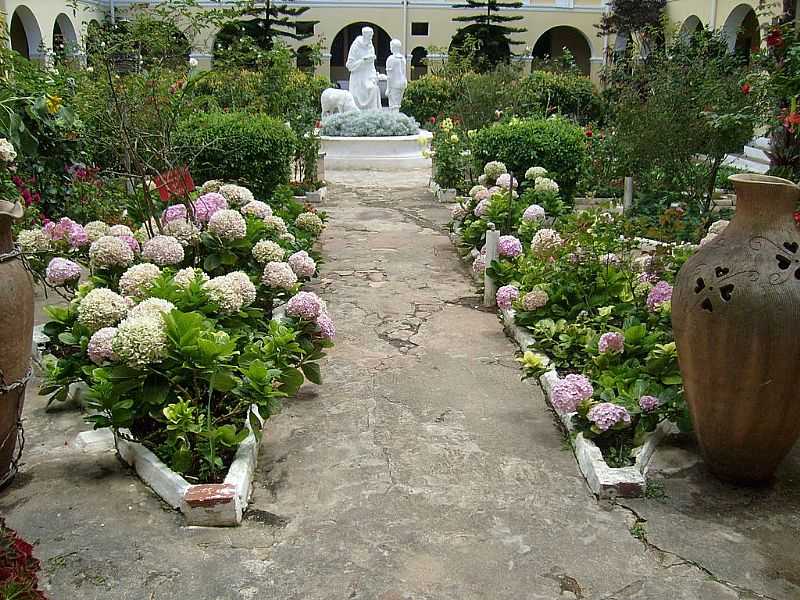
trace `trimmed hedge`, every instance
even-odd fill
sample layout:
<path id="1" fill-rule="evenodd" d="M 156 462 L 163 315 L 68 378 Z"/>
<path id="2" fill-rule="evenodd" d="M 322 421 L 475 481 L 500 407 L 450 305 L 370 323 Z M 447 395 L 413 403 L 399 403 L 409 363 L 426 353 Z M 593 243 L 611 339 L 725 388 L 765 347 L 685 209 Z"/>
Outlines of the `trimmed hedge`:
<path id="1" fill-rule="evenodd" d="M 415 81 L 410 82 L 405 94 L 401 110 L 424 124 L 432 117 L 449 116 L 460 116 L 464 122 L 475 121 L 473 127 L 491 120 L 497 108 L 521 117 L 545 117 L 556 112 L 582 123 L 601 121 L 603 117 L 603 103 L 590 79 L 579 74 L 538 71 L 520 78 L 508 71 L 497 70 L 489 73 L 467 73 L 455 81 L 435 75 L 427 75 Z"/>
<path id="2" fill-rule="evenodd" d="M 285 123 L 275 118 L 264 115 L 239 112 L 224 113 L 212 112 L 192 115 L 180 124 L 176 141 L 197 182 L 212 179 L 233 180 L 251 189 L 258 198 L 267 200 L 276 188 L 289 182 L 291 165 L 297 140 L 295 135 Z"/>
<path id="3" fill-rule="evenodd" d="M 561 117 L 553 117 L 548 119 L 518 119 L 493 125 L 477 132 L 472 145 L 472 153 L 479 170 L 489 161 L 498 160 L 506 164 L 507 168 L 520 179 L 530 167 L 539 166 L 547 168 L 550 177 L 557 181 L 565 198 L 574 194 L 581 171 L 586 159 L 587 153 L 584 130 Z"/>
<path id="4" fill-rule="evenodd" d="M 522 116 L 547 116 L 553 112 L 573 118 L 582 123 L 600 120 L 602 116 L 602 102 L 590 79 L 580 75 L 540 71 L 536 71 L 521 80 L 515 94 L 516 113 Z"/>
<path id="5" fill-rule="evenodd" d="M 449 112 L 453 103 L 452 94 L 452 85 L 449 80 L 435 75 L 426 75 L 414 81 L 410 81 L 404 95 L 401 108 L 401 112 L 413 117 L 419 122 L 424 124 L 432 117 L 436 117 Z"/>

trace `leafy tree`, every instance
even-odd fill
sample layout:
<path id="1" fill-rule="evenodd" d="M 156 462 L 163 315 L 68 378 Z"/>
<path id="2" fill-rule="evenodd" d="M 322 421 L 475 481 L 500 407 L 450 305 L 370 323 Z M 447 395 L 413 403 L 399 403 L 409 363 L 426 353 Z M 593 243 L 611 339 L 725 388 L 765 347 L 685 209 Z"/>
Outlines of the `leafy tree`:
<path id="1" fill-rule="evenodd" d="M 507 24 L 522 19 L 522 15 L 499 15 L 500 10 L 520 8 L 524 3 L 520 1 L 481 0 L 466 0 L 466 4 L 456 4 L 452 8 L 482 10 L 477 14 L 455 17 L 451 20 L 458 23 L 470 23 L 457 30 L 453 40 L 453 47 L 461 47 L 469 37 L 477 41 L 478 50 L 474 56 L 475 60 L 474 67 L 481 71 L 489 70 L 500 63 L 509 61 L 511 54 L 510 46 L 525 43 L 518 40 L 512 40 L 511 35 L 518 33 L 524 33 L 528 29 L 516 27 Z"/>
<path id="2" fill-rule="evenodd" d="M 240 4 L 235 10 L 237 18 L 252 17 L 245 20 L 238 20 L 227 23 L 220 32 L 218 36 L 218 49 L 223 51 L 235 49 L 239 44 L 250 44 L 256 48 L 269 51 L 278 39 L 285 38 L 299 41 L 313 36 L 313 28 L 306 30 L 299 28 L 297 18 L 308 11 L 310 7 L 290 6 L 286 3 L 277 3 L 272 0 L 253 0 Z M 320 21 L 303 21 L 307 25 L 315 25 Z"/>
<path id="3" fill-rule="evenodd" d="M 667 0 L 611 0 L 608 13 L 604 14 L 598 27 L 600 35 L 607 35 L 628 36 L 635 47 L 640 47 L 642 56 L 648 55 L 659 35 L 660 26 L 666 7 Z"/>

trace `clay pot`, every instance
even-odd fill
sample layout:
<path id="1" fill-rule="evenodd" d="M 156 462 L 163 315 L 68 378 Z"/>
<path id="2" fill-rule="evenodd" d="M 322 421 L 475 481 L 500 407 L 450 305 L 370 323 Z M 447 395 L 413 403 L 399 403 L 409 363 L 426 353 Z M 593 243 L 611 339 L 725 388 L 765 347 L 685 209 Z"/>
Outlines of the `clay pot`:
<path id="1" fill-rule="evenodd" d="M 681 268 L 673 294 L 672 319 L 686 396 L 700 448 L 710 469 L 722 478 L 748 484 L 768 480 L 800 435 L 800 370 L 796 364 L 800 353 L 800 234 L 792 216 L 800 189 L 789 180 L 759 175 L 738 175 L 731 177 L 737 192 L 736 216 L 722 234 L 704 246 Z"/>
<path id="2" fill-rule="evenodd" d="M 12 212 L 0 210 L 0 487 L 9 482 L 15 473 L 12 463 L 17 442 L 17 425 L 21 414 L 25 391 L 25 381 L 29 373 L 32 338 L 34 305 L 32 279 L 19 257 L 13 254 L 14 249 L 11 232 Z"/>

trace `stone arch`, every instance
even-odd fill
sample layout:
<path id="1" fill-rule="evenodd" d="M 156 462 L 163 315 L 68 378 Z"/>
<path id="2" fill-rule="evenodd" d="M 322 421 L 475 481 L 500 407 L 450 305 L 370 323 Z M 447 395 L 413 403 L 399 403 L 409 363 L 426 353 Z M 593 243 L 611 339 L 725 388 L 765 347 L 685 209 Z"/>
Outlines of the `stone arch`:
<path id="1" fill-rule="evenodd" d="M 70 18 L 65 13 L 60 13 L 56 18 L 53 26 L 51 47 L 57 59 L 62 60 L 69 56 L 74 55 L 78 50 L 78 37 L 74 26 Z"/>
<path id="2" fill-rule="evenodd" d="M 682 42 L 687 43 L 691 40 L 692 36 L 702 28 L 702 21 L 695 15 L 690 15 L 683 23 L 680 29 L 679 35 Z"/>
<path id="3" fill-rule="evenodd" d="M 753 7 L 748 4 L 740 4 L 733 9 L 727 18 L 722 29 L 723 34 L 728 43 L 729 52 L 739 52 L 748 57 L 753 52 L 758 51 L 760 44 L 760 34 L 758 17 Z"/>
<path id="4" fill-rule="evenodd" d="M 386 60 L 391 53 L 390 48 L 391 36 L 379 25 L 369 22 L 356 22 L 348 25 L 340 30 L 333 39 L 330 48 L 331 59 L 330 66 L 330 77 L 333 82 L 338 83 L 349 81 L 349 74 L 345 65 L 351 44 L 361 33 L 363 27 L 370 27 L 374 30 L 373 44 L 375 48 L 377 57 L 375 64 L 377 71 L 385 73 Z M 347 87 L 346 83 L 343 87 Z"/>
<path id="5" fill-rule="evenodd" d="M 572 26 L 562 25 L 548 29 L 539 36 L 532 50 L 532 57 L 543 59 L 547 57 L 556 59 L 563 55 L 563 50 L 567 49 L 573 56 L 578 67 L 584 75 L 589 75 L 591 71 L 591 59 L 593 55 L 593 50 L 591 42 L 584 32 Z"/>
<path id="6" fill-rule="evenodd" d="M 421 46 L 418 46 L 413 49 L 411 53 L 411 60 L 410 64 L 411 68 L 411 79 L 414 80 L 418 79 L 427 73 L 428 69 L 427 64 L 425 61 L 428 55 L 427 49 Z"/>
<path id="7" fill-rule="evenodd" d="M 19 5 L 11 16 L 10 27 L 11 48 L 20 54 L 25 57 L 30 59 L 40 57 L 43 44 L 41 30 L 34 14 L 31 9 L 24 5 Z"/>

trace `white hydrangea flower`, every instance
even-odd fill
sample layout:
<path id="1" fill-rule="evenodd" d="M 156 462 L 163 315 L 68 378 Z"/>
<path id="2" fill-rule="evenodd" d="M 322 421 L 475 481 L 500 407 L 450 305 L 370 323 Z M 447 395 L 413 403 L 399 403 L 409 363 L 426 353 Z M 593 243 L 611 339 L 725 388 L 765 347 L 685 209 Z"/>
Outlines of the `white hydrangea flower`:
<path id="1" fill-rule="evenodd" d="M 308 232 L 316 236 L 322 232 L 324 225 L 321 219 L 316 214 L 308 212 L 304 212 L 297 216 L 295 222 L 295 226 L 300 229 Z"/>
<path id="2" fill-rule="evenodd" d="M 138 297 L 144 296 L 146 291 L 153 282 L 161 275 L 161 271 L 156 265 L 149 263 L 142 263 L 130 267 L 121 277 L 119 283 L 120 292 L 125 296 Z"/>
<path id="3" fill-rule="evenodd" d="M 17 242 L 24 253 L 25 252 L 42 252 L 50 250 L 50 240 L 45 232 L 41 229 L 29 229 L 20 231 L 17 236 Z"/>
<path id="4" fill-rule="evenodd" d="M 265 266 L 261 281 L 266 285 L 272 288 L 285 290 L 289 290 L 296 284 L 298 280 L 296 275 L 289 264 L 284 262 L 268 262 Z"/>
<path id="5" fill-rule="evenodd" d="M 288 229 L 284 221 L 281 217 L 273 215 L 269 217 L 264 218 L 263 221 L 266 227 L 266 231 L 269 233 L 272 233 L 278 236 L 288 233 Z"/>
<path id="6" fill-rule="evenodd" d="M 205 283 L 203 287 L 210 301 L 216 304 L 222 313 L 230 314 L 234 314 L 240 311 L 244 304 L 244 299 L 238 288 L 232 285 L 230 280 L 225 276 L 220 276 L 212 279 Z"/>
<path id="7" fill-rule="evenodd" d="M 534 236 L 531 245 L 533 251 L 538 254 L 548 254 L 563 244 L 563 240 L 558 232 L 552 229 L 544 228 L 537 231 Z"/>
<path id="8" fill-rule="evenodd" d="M 176 272 L 173 278 L 173 280 L 178 287 L 183 288 L 188 287 L 195 279 L 199 277 L 202 283 L 209 281 L 209 277 L 206 273 L 199 269 L 195 269 L 190 267 L 187 267 Z"/>
<path id="9" fill-rule="evenodd" d="M 257 294 L 256 288 L 247 274 L 241 271 L 234 271 L 225 276 L 231 285 L 241 297 L 243 301 L 243 306 L 249 306 L 255 302 Z"/>
<path id="10" fill-rule="evenodd" d="M 538 166 L 535 166 L 528 169 L 525 174 L 525 179 L 530 181 L 534 181 L 539 178 L 545 177 L 548 173 L 546 169 Z"/>
<path id="11" fill-rule="evenodd" d="M 184 260 L 184 250 L 182 245 L 179 240 L 172 236 L 162 235 L 157 235 L 143 243 L 142 250 L 142 259 L 156 264 L 160 266 L 167 266 L 179 264 Z"/>
<path id="12" fill-rule="evenodd" d="M 240 210 L 240 212 L 245 215 L 251 215 L 261 219 L 274 215 L 272 209 L 268 204 L 257 200 L 253 200 L 245 205 Z"/>
<path id="13" fill-rule="evenodd" d="M 99 238 L 91 244 L 89 251 L 90 262 L 93 268 L 127 267 L 134 261 L 134 252 L 127 242 L 120 238 L 110 235 L 106 235 Z"/>
<path id="14" fill-rule="evenodd" d="M 0 138 L 0 161 L 9 163 L 14 161 L 17 156 L 15 149 L 12 143 L 5 138 Z"/>
<path id="15" fill-rule="evenodd" d="M 285 241 L 293 244 L 296 240 L 295 236 L 292 234 L 287 232 L 287 233 L 282 234 L 278 237 L 281 241 Z"/>
<path id="16" fill-rule="evenodd" d="M 535 181 L 534 188 L 536 192 L 558 192 L 559 188 L 558 184 L 553 180 L 549 178 L 545 177 L 538 177 Z"/>
<path id="17" fill-rule="evenodd" d="M 141 367 L 151 364 L 160 362 L 167 353 L 168 345 L 168 340 L 163 319 L 160 315 L 154 316 L 143 316 L 127 318 L 119 325 L 111 347 L 120 360 L 133 367 Z"/>
<path id="18" fill-rule="evenodd" d="M 149 298 L 132 307 L 128 313 L 128 318 L 155 317 L 160 319 L 162 315 L 170 313 L 176 306 L 169 301 L 159 298 Z"/>
<path id="19" fill-rule="evenodd" d="M 117 237 L 122 236 L 129 236 L 133 237 L 134 233 L 129 227 L 123 224 L 119 224 L 110 227 L 107 234 L 108 235 Z"/>
<path id="20" fill-rule="evenodd" d="M 491 161 L 485 165 L 484 169 L 484 173 L 487 179 L 492 182 L 496 181 L 498 177 L 503 174 L 507 173 L 507 168 L 505 164 L 499 161 Z"/>
<path id="21" fill-rule="evenodd" d="M 208 193 L 215 192 L 219 192 L 220 188 L 224 185 L 224 182 L 217 180 L 209 180 L 202 184 L 200 188 L 199 192 L 201 196 Z"/>
<path id="22" fill-rule="evenodd" d="M 285 255 L 285 250 L 279 245 L 273 241 L 269 240 L 261 240 L 252 247 L 252 254 L 256 261 L 262 264 L 270 262 L 282 261 Z"/>
<path id="23" fill-rule="evenodd" d="M 232 184 L 227 184 L 220 187 L 218 191 L 228 202 L 232 206 L 243 206 L 254 200 L 253 193 L 247 188 Z"/>
<path id="24" fill-rule="evenodd" d="M 84 229 L 90 242 L 94 242 L 101 237 L 109 234 L 110 227 L 103 221 L 96 220 L 88 223 L 84 226 Z"/>
<path id="25" fill-rule="evenodd" d="M 244 238 L 246 236 L 247 228 L 246 221 L 239 212 L 231 209 L 224 209 L 218 211 L 212 215 L 208 223 L 208 231 L 225 241 L 231 241 Z"/>
<path id="26" fill-rule="evenodd" d="M 78 322 L 91 331 L 96 331 L 104 327 L 111 327 L 117 324 L 126 316 L 128 309 L 128 303 L 122 296 L 107 288 L 96 288 L 87 293 L 80 301 L 78 305 Z"/>
<path id="27" fill-rule="evenodd" d="M 200 238 L 200 230 L 192 222 L 181 220 L 175 220 L 167 223 L 163 226 L 163 230 L 164 234 L 175 238 L 180 242 L 183 247 L 187 247 L 198 242 Z"/>

